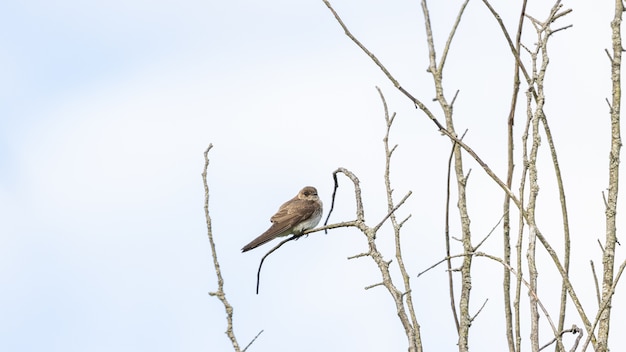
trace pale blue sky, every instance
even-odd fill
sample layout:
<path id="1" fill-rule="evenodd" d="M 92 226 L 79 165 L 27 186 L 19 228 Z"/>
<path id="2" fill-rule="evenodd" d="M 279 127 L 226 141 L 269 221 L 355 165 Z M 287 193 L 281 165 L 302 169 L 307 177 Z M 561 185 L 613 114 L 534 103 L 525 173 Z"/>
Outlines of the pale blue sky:
<path id="1" fill-rule="evenodd" d="M 209 176 L 214 231 L 229 300 L 235 309 L 235 331 L 243 346 L 261 330 L 265 331 L 249 351 L 405 351 L 406 342 L 389 296 L 382 288 L 362 289 L 381 280 L 369 259 L 345 260 L 367 248 L 362 234 L 343 229 L 289 243 L 265 261 L 260 295 L 254 295 L 257 264 L 269 245 L 241 255 L 239 248 L 265 230 L 275 209 L 305 185 L 316 185 L 328 211 L 332 189 L 331 172 L 341 165 L 356 173 L 363 185 L 368 223 L 376 224 L 386 211 L 382 181 L 384 121 L 376 84 L 385 92 L 391 111 L 399 112 L 391 142 L 400 144 L 392 172 L 397 200 L 410 189 L 414 194 L 399 215 L 414 215 L 405 228 L 406 261 L 413 278 L 414 298 L 426 350 L 456 350 L 456 343 L 443 266 L 417 279 L 416 274 L 444 256 L 443 227 L 444 182 L 449 143 L 420 112 L 394 90 L 377 68 L 348 40 L 321 1 L 212 1 L 124 1 L 90 2 L 66 0 L 53 3 L 42 1 L 6 2 L 0 5 L 0 281 L 0 351 L 228 351 L 223 306 L 207 293 L 216 289 L 203 215 L 202 154 L 208 143 L 213 143 Z M 574 247 L 573 280 L 590 312 L 595 305 L 588 261 L 601 265 L 596 240 L 604 231 L 601 191 L 606 187 L 609 67 L 604 50 L 609 44 L 610 3 L 565 2 L 575 11 L 560 23 L 575 25 L 552 40 L 547 110 L 561 159 L 570 205 Z M 495 171 L 503 176 L 505 118 L 509 104 L 512 61 L 498 28 L 480 1 L 470 3 L 450 55 L 445 77 L 448 97 L 461 90 L 455 107 L 457 130 L 470 129 L 466 139 Z M 336 8 L 356 35 L 377 54 L 407 89 L 438 113 L 427 67 L 421 12 L 418 1 L 335 1 Z M 502 325 L 500 283 L 501 267 L 477 258 L 472 305 L 474 313 L 489 298 L 489 302 L 473 325 L 471 344 L 479 351 L 504 345 L 506 339 L 496 328 Z M 478 242 L 500 219 L 502 194 L 468 158 L 465 167 L 473 169 L 469 191 L 473 230 Z M 542 156 L 540 226 L 560 250 L 559 212 L 545 141 Z M 432 1 L 431 14 L 439 49 L 460 1 Z M 545 302 L 556 316 L 557 274 L 545 257 L 540 257 Z M 352 220 L 351 192 L 345 179 L 333 221 Z M 494 2 L 508 23 L 515 24 L 516 8 Z M 500 255 L 500 235 L 494 233 L 483 250 Z M 381 247 L 391 260 L 389 231 L 380 234 Z M 622 346 L 625 341 L 615 320 L 613 346 Z M 565 325 L 583 325 L 573 311 Z M 542 341 L 551 339 L 548 326 L 542 332 Z M 516 133 L 519 140 L 523 123 L 519 120 Z M 543 18 L 542 8 L 530 12 Z M 614 306 L 624 311 L 623 299 Z M 529 32 L 525 42 L 535 43 Z"/>

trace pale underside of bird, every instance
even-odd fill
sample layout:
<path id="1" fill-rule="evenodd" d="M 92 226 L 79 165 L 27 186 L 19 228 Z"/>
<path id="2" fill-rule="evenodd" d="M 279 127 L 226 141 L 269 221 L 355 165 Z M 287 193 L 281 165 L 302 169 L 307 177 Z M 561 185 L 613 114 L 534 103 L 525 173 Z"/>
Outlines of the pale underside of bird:
<path id="1" fill-rule="evenodd" d="M 316 188 L 309 186 L 302 189 L 294 198 L 281 205 L 277 213 L 272 216 L 270 220 L 272 224 L 270 228 L 241 249 L 243 253 L 266 243 L 278 237 L 286 236 L 290 234 L 301 235 L 305 231 L 313 228 L 320 222 L 322 215 L 322 203 L 318 196 Z"/>

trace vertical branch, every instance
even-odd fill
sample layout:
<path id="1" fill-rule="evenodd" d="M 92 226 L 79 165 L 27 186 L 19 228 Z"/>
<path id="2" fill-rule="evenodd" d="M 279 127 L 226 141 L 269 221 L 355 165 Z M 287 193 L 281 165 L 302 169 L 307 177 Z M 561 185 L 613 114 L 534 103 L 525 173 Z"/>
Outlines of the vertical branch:
<path id="1" fill-rule="evenodd" d="M 411 321 L 407 315 L 403 300 L 406 293 L 403 293 L 397 289 L 393 282 L 389 268 L 391 261 L 384 260 L 383 256 L 376 246 L 376 233 L 388 218 L 390 218 L 399 207 L 402 206 L 411 194 L 411 191 L 401 199 L 376 226 L 372 227 L 366 225 L 364 217 L 364 213 L 359 179 L 353 173 L 344 168 L 339 168 L 333 172 L 333 178 L 336 180 L 337 173 L 342 173 L 348 177 L 353 182 L 355 191 L 357 220 L 348 224 L 359 229 L 365 236 L 367 240 L 369 249 L 367 252 L 355 255 L 347 259 L 353 259 L 367 256 L 371 257 L 378 267 L 383 281 L 365 288 L 368 289 L 380 286 L 384 286 L 392 297 L 396 307 L 396 311 L 404 329 L 406 335 L 409 340 L 409 352 L 422 352 L 421 341 L 417 339 L 418 333 L 412 332 L 417 328 L 412 325 Z M 415 317 L 413 313 L 412 319 Z"/>
<path id="2" fill-rule="evenodd" d="M 527 253 L 527 262 L 529 270 L 529 281 L 532 288 L 535 292 L 538 292 L 537 282 L 538 274 L 536 263 L 536 220 L 535 216 L 537 196 L 539 192 L 537 162 L 538 149 L 540 144 L 539 127 L 539 122 L 546 119 L 542 112 L 545 104 L 544 85 L 545 75 L 549 61 L 547 50 L 547 43 L 551 33 L 550 26 L 560 5 L 560 0 L 557 0 L 548 17 L 544 23 L 533 22 L 537 33 L 537 42 L 535 51 L 531 52 L 533 87 L 528 91 L 529 96 L 534 89 L 536 106 L 532 113 L 528 112 L 531 119 L 533 140 L 529 160 L 528 158 L 530 190 L 529 202 L 526 210 L 530 228 L 529 241 Z M 539 317 L 536 298 L 531 296 L 530 300 L 531 322 L 531 348 L 534 352 L 539 350 Z M 557 341 L 558 350 L 563 350 L 562 341 L 559 335 Z M 527 109 L 531 109 L 530 102 L 530 98 Z M 541 56 L 540 64 L 538 68 L 539 56 Z"/>
<path id="3" fill-rule="evenodd" d="M 527 252 L 527 263 L 529 271 L 529 279 L 530 289 L 535 292 L 538 292 L 537 283 L 538 272 L 537 271 L 535 254 L 536 248 L 536 235 L 534 229 L 535 216 L 536 200 L 538 195 L 539 189 L 537 181 L 538 177 L 536 162 L 540 140 L 538 128 L 539 124 L 539 117 L 531 113 L 531 117 L 532 135 L 533 137 L 530 156 L 528 160 L 529 170 L 529 180 L 530 192 L 528 205 L 526 209 L 528 218 L 530 221 L 530 229 Z M 530 300 L 531 344 L 531 350 L 535 352 L 539 350 L 539 338 L 538 334 L 539 328 L 539 316 L 537 306 L 537 301 L 535 296 L 530 296 Z"/>
<path id="4" fill-rule="evenodd" d="M 611 120 L 611 145 L 609 159 L 609 175 L 608 194 L 606 208 L 606 235 L 604 247 L 603 258 L 602 299 L 608 307 L 602 311 L 599 322 L 598 331 L 598 351 L 608 351 L 608 343 L 611 309 L 612 291 L 614 276 L 616 233 L 616 218 L 619 180 L 619 171 L 621 142 L 620 121 L 621 95 L 621 60 L 623 48 L 621 41 L 621 30 L 622 14 L 624 10 L 622 0 L 615 0 L 615 14 L 611 23 L 613 56 L 611 62 L 612 95 L 610 116 Z"/>
<path id="5" fill-rule="evenodd" d="M 608 308 L 610 300 L 605 300 L 599 304 L 598 312 L 593 324 L 592 329 L 594 329 L 598 323 L 604 311 Z M 616 287 L 619 280 L 623 272 L 626 267 L 626 259 L 619 267 L 612 286 L 610 290 L 611 297 L 615 292 Z M 589 343 L 593 341 L 593 336 L 589 336 L 585 342 L 581 351 L 585 351 Z M 602 351 L 608 351 L 608 348 L 606 348 Z"/>
<path id="6" fill-rule="evenodd" d="M 513 174 L 514 170 L 514 124 L 516 107 L 519 94 L 520 80 L 520 64 L 519 60 L 515 60 L 513 82 L 513 89 L 509 114 L 507 121 L 507 172 L 506 185 L 510 189 L 512 185 Z M 505 267 L 503 270 L 503 284 L 504 306 L 505 319 L 506 325 L 505 332 L 509 349 L 509 352 L 516 352 L 516 347 L 513 335 L 514 330 L 513 323 L 513 318 L 511 310 L 511 284 L 510 271 Z M 511 262 L 510 211 L 511 199 L 509 195 L 505 193 L 503 208 L 504 219 L 503 224 L 503 259 L 506 264 L 510 266 Z M 515 44 L 515 51 L 519 53 L 521 45 L 521 37 L 526 9 L 527 0 L 523 0 L 518 23 Z M 516 324 L 516 330 L 519 340 L 519 324 Z M 519 302 L 517 302 L 516 309 L 519 309 Z"/>
<path id="7" fill-rule="evenodd" d="M 568 214 L 567 207 L 566 196 L 556 150 L 546 116 L 542 113 L 541 121 L 545 131 L 552 159 L 557 182 L 557 186 L 559 191 L 559 197 L 561 208 L 563 227 L 564 253 L 563 264 L 565 272 L 569 275 L 570 258 L 571 248 Z M 558 326 L 558 331 L 563 331 L 564 329 L 566 311 L 567 297 L 567 287 L 564 279 L 562 283 L 560 299 L 560 310 Z"/>
<path id="8" fill-rule="evenodd" d="M 544 129 L 548 135 L 548 140 L 559 187 L 560 192 L 561 206 L 564 222 L 565 242 L 566 252 L 563 269 L 565 278 L 569 273 L 569 230 L 567 222 L 567 213 L 562 182 L 555 150 L 547 120 L 543 112 L 545 103 L 544 81 L 549 59 L 547 45 L 552 32 L 550 26 L 556 19 L 568 13 L 569 9 L 561 13 L 557 13 L 561 7 L 560 0 L 557 0 L 553 6 L 547 19 L 542 23 L 533 20 L 533 24 L 537 32 L 537 43 L 535 51 L 531 53 L 532 65 L 533 89 L 528 92 L 535 91 L 534 97 L 536 104 L 532 117 L 532 123 L 533 143 L 529 163 L 530 196 L 527 210 L 528 222 L 530 226 L 529 248 L 527 257 L 529 269 L 530 282 L 535 292 L 539 291 L 536 286 L 538 274 L 536 264 L 535 252 L 536 234 L 536 221 L 535 217 L 536 199 L 539 189 L 537 181 L 537 172 L 536 161 L 538 148 L 540 143 L 539 130 L 539 123 L 542 122 Z M 539 328 L 539 317 L 535 298 L 531 297 L 530 301 L 531 315 L 531 345 L 534 352 L 539 350 L 539 338 L 538 334 Z M 559 331 L 562 330 L 565 316 L 566 300 L 566 279 L 563 277 L 561 295 L 561 313 L 559 321 Z M 562 335 L 557 335 L 556 339 L 558 351 L 565 351 L 562 342 Z M 539 55 L 541 64 L 538 68 Z"/>
<path id="9" fill-rule="evenodd" d="M 535 110 L 544 128 L 550 149 L 553 162 L 559 190 L 564 232 L 564 244 L 565 250 L 563 267 L 560 263 L 556 254 L 538 231 L 537 236 L 552 258 L 562 276 L 561 304 L 560 309 L 559 330 L 563 330 L 566 307 L 566 294 L 569 294 L 577 310 L 594 345 L 596 340 L 590 323 L 572 287 L 568 277 L 569 272 L 570 246 L 569 227 L 565 195 L 560 169 L 551 133 L 543 109 L 537 107 Z M 540 100 L 539 94 L 535 91 L 537 82 L 537 72 L 533 70 L 533 76 L 529 75 L 521 60 L 519 46 L 515 46 L 500 17 L 487 0 L 482 0 L 491 12 L 498 23 L 508 43 L 513 55 L 529 85 L 529 91 L 527 103 L 529 108 L 533 97 L 536 102 Z M 546 42 L 551 34 L 570 27 L 566 26 L 553 31 L 549 27 L 555 20 L 570 13 L 571 9 L 561 11 L 561 1 L 557 0 L 553 6 L 547 20 L 542 23 L 527 15 L 532 22 L 536 29 L 541 43 Z M 521 343 L 521 338 L 519 334 L 519 294 L 520 283 L 518 279 L 515 305 L 516 323 L 516 343 L 518 351 Z M 523 226 L 522 217 L 528 217 L 521 208 L 519 237 L 518 241 L 518 270 L 521 270 L 520 258 L 522 230 Z M 527 166 L 525 163 L 520 190 L 520 199 L 523 204 L 523 194 Z M 527 162 L 526 146 L 528 134 L 528 125 L 523 137 L 524 149 L 524 161 Z M 542 57 L 544 57 L 543 64 L 547 64 L 547 51 L 542 43 L 537 45 L 543 45 Z M 560 335 L 557 339 L 558 350 L 563 350 Z M 545 75 L 545 66 L 538 73 Z"/>
<path id="10" fill-rule="evenodd" d="M 519 274 L 516 278 L 514 310 L 515 314 L 515 335 L 517 351 L 521 351 L 521 329 L 520 318 L 521 316 L 520 309 L 522 282 L 521 274 L 522 272 L 522 253 L 525 218 L 527 212 L 522 208 L 520 212 L 518 223 L 518 232 L 516 244 L 516 269 Z M 523 165 L 519 189 L 520 202 L 524 204 L 526 188 L 526 182 L 529 168 L 528 157 L 528 139 L 532 117 L 531 108 L 532 100 L 532 96 L 527 90 L 526 95 L 526 102 L 527 106 L 526 111 L 527 116 L 524 129 L 522 136 L 522 157 Z"/>
<path id="11" fill-rule="evenodd" d="M 563 268 L 567 277 L 569 276 L 570 253 L 570 239 L 569 224 L 566 197 L 562 177 L 555 146 L 550 128 L 546 117 L 543 110 L 543 106 L 539 106 L 539 101 L 537 109 L 540 113 L 539 115 L 547 139 L 558 187 L 563 226 L 564 255 L 563 262 Z M 557 0 L 553 6 L 549 16 L 541 28 L 543 32 L 542 51 L 543 62 L 540 74 L 541 80 L 537 82 L 542 84 L 548 62 L 547 42 L 550 36 L 555 32 L 550 29 L 549 25 L 561 17 L 572 11 L 570 10 L 565 10 L 559 13 L 562 5 L 560 4 L 561 0 Z M 567 303 L 567 279 L 563 278 L 560 299 L 560 309 L 558 330 L 563 332 L 564 328 Z M 564 351 L 564 347 L 562 344 L 562 335 L 558 335 L 556 340 L 557 342 L 557 350 Z M 537 95 L 542 97 L 540 102 L 544 104 L 543 91 L 543 84 L 537 87 L 538 92 Z M 568 26 L 555 30 L 557 31 L 568 28 Z"/>
<path id="12" fill-rule="evenodd" d="M 425 23 L 427 44 L 429 52 L 429 71 L 433 78 L 437 100 L 444 113 L 446 128 L 449 133 L 456 137 L 452 114 L 454 109 L 447 101 L 444 95 L 443 83 L 442 79 L 445 55 L 437 67 L 436 54 L 428 7 L 426 0 L 422 0 L 421 5 Z M 460 144 L 453 142 L 454 156 L 454 167 L 457 184 L 458 207 L 461 224 L 463 250 L 465 254 L 471 254 L 474 249 L 471 242 L 470 219 L 467 207 L 466 190 L 466 178 L 464 171 Z M 472 283 L 471 277 L 472 255 L 465 255 L 461 269 L 461 290 L 459 302 L 460 317 L 459 326 L 459 338 L 458 343 L 459 351 L 469 351 L 469 330 L 472 319 L 469 311 L 470 303 L 470 295 Z M 444 51 L 446 54 L 466 6 L 466 0 L 459 11 L 454 25 L 450 32 Z"/>
<path id="13" fill-rule="evenodd" d="M 224 291 L 224 282 L 221 273 L 220 267 L 217 256 L 215 244 L 213 238 L 211 223 L 211 218 L 209 214 L 209 190 L 207 180 L 207 173 L 209 162 L 208 154 L 214 145 L 210 144 L 204 153 L 204 158 L 205 162 L 202 174 L 205 195 L 204 204 L 204 209 L 208 235 L 215 270 L 218 284 L 218 288 L 216 292 L 210 292 L 209 295 L 217 297 L 223 304 L 226 312 L 227 326 L 226 334 L 231 341 L 234 350 L 237 352 L 241 351 L 233 330 L 233 307 L 229 304 Z"/>
<path id="14" fill-rule="evenodd" d="M 456 328 L 458 335 L 460 328 L 458 314 L 456 309 L 456 305 L 454 291 L 453 271 L 452 269 L 450 245 L 450 234 L 449 230 L 450 216 L 450 202 L 451 196 L 450 192 L 452 161 L 454 154 L 454 144 L 448 159 L 447 169 L 446 190 L 445 222 L 445 238 L 448 280 L 450 299 L 450 304 Z"/>
<path id="15" fill-rule="evenodd" d="M 381 98 L 384 108 L 386 127 L 386 132 L 383 140 L 385 151 L 385 166 L 384 177 L 387 197 L 388 213 L 391 214 L 389 218 L 391 222 L 394 232 L 395 246 L 395 256 L 404 284 L 404 295 L 408 312 L 411 319 L 412 325 L 408 331 L 409 351 L 422 351 L 420 330 L 420 326 L 417 320 L 412 299 L 412 291 L 410 283 L 410 276 L 407 271 L 403 260 L 401 248 L 400 233 L 401 227 L 408 218 L 401 222 L 398 222 L 394 211 L 394 204 L 392 195 L 393 191 L 390 179 L 390 171 L 391 157 L 397 146 L 389 149 L 389 134 L 396 115 L 394 113 L 390 118 L 385 98 L 379 87 L 376 87 Z"/>
<path id="16" fill-rule="evenodd" d="M 528 160 L 529 180 L 529 185 L 530 189 L 529 196 L 529 201 L 526 210 L 529 221 L 530 229 L 527 253 L 527 263 L 529 271 L 529 283 L 532 291 L 538 292 L 537 283 L 538 272 L 537 272 L 535 255 L 536 247 L 536 237 L 534 229 L 535 217 L 536 201 L 539 193 L 538 178 L 536 163 L 540 141 L 539 130 L 539 118 L 537 110 L 543 106 L 543 90 L 538 93 L 537 109 L 533 112 L 529 111 L 530 124 L 532 129 L 532 141 L 530 153 Z M 531 350 L 535 352 L 539 350 L 539 338 L 538 334 L 539 328 L 539 317 L 536 298 L 530 295 L 530 307 L 531 337 L 530 336 Z M 540 90 L 543 85 L 540 81 L 537 72 L 537 56 L 541 44 L 538 42 L 536 51 L 531 53 L 532 63 L 532 74 L 537 86 Z M 527 109 L 531 110 L 533 107 L 528 104 Z M 539 37 L 542 34 L 538 33 Z M 531 90 L 527 92 L 530 94 Z"/>

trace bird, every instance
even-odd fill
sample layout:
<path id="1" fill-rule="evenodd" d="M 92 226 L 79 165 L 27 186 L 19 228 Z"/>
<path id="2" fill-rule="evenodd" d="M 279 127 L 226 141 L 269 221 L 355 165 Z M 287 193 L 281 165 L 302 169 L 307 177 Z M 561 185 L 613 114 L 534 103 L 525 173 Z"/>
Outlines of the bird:
<path id="1" fill-rule="evenodd" d="M 271 218 L 272 225 L 269 229 L 242 248 L 242 252 L 248 251 L 266 243 L 278 237 L 285 236 L 292 234 L 299 236 L 305 231 L 313 228 L 318 224 L 321 219 L 323 211 L 323 205 L 318 195 L 316 187 L 308 186 L 301 189 L 295 197 L 281 205 L 278 211 Z"/>

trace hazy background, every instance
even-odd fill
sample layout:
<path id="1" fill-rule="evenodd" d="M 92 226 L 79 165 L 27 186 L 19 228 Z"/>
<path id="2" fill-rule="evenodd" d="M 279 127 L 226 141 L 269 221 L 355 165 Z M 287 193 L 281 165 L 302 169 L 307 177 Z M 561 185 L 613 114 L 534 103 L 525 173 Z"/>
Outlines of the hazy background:
<path id="1" fill-rule="evenodd" d="M 386 94 L 390 110 L 399 112 L 390 142 L 399 144 L 391 171 L 397 201 L 410 189 L 414 194 L 398 213 L 401 218 L 413 214 L 404 231 L 405 264 L 412 275 L 413 295 L 425 350 L 456 350 L 456 335 L 449 305 L 446 271 L 443 265 L 416 279 L 417 273 L 444 257 L 443 231 L 446 166 L 450 145 L 429 120 L 391 86 L 377 67 L 345 36 L 322 1 L 70 1 L 9 1 L 0 4 L 0 337 L 2 351 L 229 351 L 224 309 L 208 292 L 217 289 L 203 216 L 202 153 L 211 142 L 209 182 L 214 235 L 240 344 L 244 346 L 261 330 L 265 330 L 249 351 L 401 351 L 407 343 L 389 295 L 381 286 L 364 292 L 364 287 L 381 281 L 371 259 L 345 259 L 367 249 L 363 234 L 344 228 L 286 244 L 265 261 L 260 295 L 254 294 L 257 264 L 271 244 L 241 255 L 240 248 L 267 228 L 271 214 L 305 185 L 316 186 L 328 212 L 333 187 L 331 174 L 339 165 L 353 171 L 361 180 L 368 224 L 375 225 L 386 212 L 383 178 L 383 110 L 375 85 Z M 604 49 L 609 47 L 613 2 L 565 1 L 575 11 L 558 22 L 575 25 L 551 39 L 546 110 L 557 145 L 569 204 L 573 245 L 572 280 L 592 319 L 597 306 L 588 260 L 601 267 L 601 253 L 595 240 L 604 238 L 604 211 L 601 193 L 607 186 L 609 116 L 605 98 L 610 96 L 610 67 Z M 469 4 L 451 50 L 444 75 L 448 100 L 460 89 L 455 105 L 456 131 L 470 130 L 465 139 L 500 176 L 506 176 L 505 134 L 514 63 L 498 26 L 480 0 Z M 381 59 L 405 87 L 443 118 L 435 103 L 424 36 L 423 18 L 418 1 L 336 1 L 332 2 L 354 33 Z M 474 350 L 502 350 L 505 345 L 500 266 L 477 258 L 473 275 L 472 315 L 489 299 L 472 326 L 470 343 Z M 494 227 L 502 215 L 502 193 L 468 157 L 464 165 L 472 171 L 467 192 L 475 244 Z M 560 210 L 546 141 L 541 150 L 539 225 L 556 250 L 561 250 Z M 557 322 L 560 280 L 544 249 L 539 247 L 540 296 Z M 439 53 L 461 1 L 431 1 L 431 16 Z M 341 177 L 338 203 L 331 222 L 355 218 L 349 181 Z M 625 309 L 621 284 L 614 305 L 612 347 L 626 344 L 618 312 Z M 513 32 L 519 8 L 505 1 L 492 2 Z M 501 255 L 501 231 L 495 231 L 481 250 Z M 386 227 L 379 235 L 380 249 L 392 260 L 391 232 Z M 520 111 L 516 125 L 516 156 L 520 156 L 524 111 Z M 532 4 L 529 13 L 543 20 L 548 10 Z M 553 338 L 542 315 L 541 342 Z M 524 42 L 530 47 L 536 42 L 528 22 Z M 583 325 L 573 310 L 565 323 Z M 517 159 L 515 191 L 522 160 Z M 622 246 L 617 248 L 618 262 L 624 259 Z M 451 235 L 460 237 L 456 221 Z M 527 312 L 525 290 L 522 311 Z"/>

